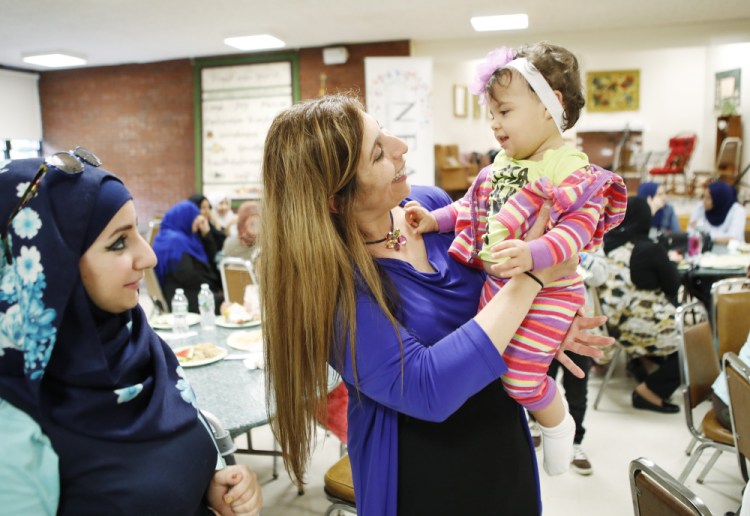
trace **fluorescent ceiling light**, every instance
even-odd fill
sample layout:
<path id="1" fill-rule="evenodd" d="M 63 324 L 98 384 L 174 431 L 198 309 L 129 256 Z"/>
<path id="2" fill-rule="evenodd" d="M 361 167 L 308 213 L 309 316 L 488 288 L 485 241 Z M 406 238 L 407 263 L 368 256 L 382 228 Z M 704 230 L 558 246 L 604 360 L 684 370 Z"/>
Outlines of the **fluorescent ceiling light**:
<path id="1" fill-rule="evenodd" d="M 224 39 L 225 44 L 241 50 L 259 50 L 279 48 L 283 48 L 285 44 L 283 41 L 273 36 L 267 34 L 238 37 L 233 37 Z"/>
<path id="2" fill-rule="evenodd" d="M 60 68 L 80 65 L 84 65 L 88 62 L 83 58 L 71 55 L 59 53 L 51 53 L 47 54 L 30 55 L 23 57 L 23 61 L 27 63 L 52 68 Z"/>
<path id="3" fill-rule="evenodd" d="M 516 14 L 512 15 L 484 16 L 476 17 L 472 17 L 470 21 L 475 31 L 481 32 L 486 31 L 514 30 L 521 29 L 526 29 L 528 26 L 528 16 L 525 14 Z"/>

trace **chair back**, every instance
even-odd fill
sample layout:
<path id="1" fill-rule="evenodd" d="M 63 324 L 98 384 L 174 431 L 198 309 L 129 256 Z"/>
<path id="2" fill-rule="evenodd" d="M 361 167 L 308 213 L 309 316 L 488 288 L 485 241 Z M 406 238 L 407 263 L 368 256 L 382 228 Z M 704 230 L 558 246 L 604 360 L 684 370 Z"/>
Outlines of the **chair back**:
<path id="1" fill-rule="evenodd" d="M 144 270 L 144 281 L 149 296 L 153 303 L 155 308 L 158 312 L 167 314 L 170 313 L 170 307 L 163 293 L 157 277 L 154 268 Z"/>
<path id="2" fill-rule="evenodd" d="M 228 257 L 221 260 L 219 267 L 225 301 L 240 304 L 244 304 L 244 295 L 247 285 L 253 284 L 257 283 L 251 262 L 240 258 Z"/>
<path id="3" fill-rule="evenodd" d="M 644 457 L 631 461 L 629 469 L 630 486 L 635 516 L 710 516 L 711 513 L 703 501 L 689 489 L 656 464 Z"/>
<path id="4" fill-rule="evenodd" d="M 147 234 L 146 239 L 149 245 L 153 247 L 153 244 L 155 237 L 159 232 L 161 219 L 154 219 L 149 222 L 148 226 L 148 230 Z"/>
<path id="5" fill-rule="evenodd" d="M 689 135 L 680 135 L 673 137 L 669 140 L 669 153 L 665 162 L 662 166 L 652 170 L 650 174 L 684 174 L 690 162 L 697 138 L 694 133 Z"/>
<path id="6" fill-rule="evenodd" d="M 716 162 L 716 173 L 720 179 L 731 179 L 738 175 L 740 168 L 740 161 L 742 145 L 742 139 L 738 137 L 727 137 L 723 139 L 718 152 Z"/>
<path id="7" fill-rule="evenodd" d="M 724 369 L 726 373 L 730 404 L 730 410 L 735 446 L 741 472 L 746 483 L 749 479 L 746 458 L 750 456 L 750 366 L 740 359 L 737 354 L 730 352 L 724 355 Z"/>
<path id="8" fill-rule="evenodd" d="M 723 357 L 726 352 L 738 353 L 750 331 L 750 278 L 728 278 L 716 282 L 711 286 L 713 332 L 713 336 L 718 348 L 718 356 Z"/>
<path id="9" fill-rule="evenodd" d="M 718 355 L 714 346 L 707 313 L 703 305 L 698 301 L 694 301 L 678 308 L 676 315 L 676 323 L 679 337 L 678 342 L 678 350 L 682 382 L 686 385 L 686 414 L 690 413 L 696 406 L 708 399 L 712 392 L 711 385 L 720 372 L 720 364 Z M 688 325 L 688 321 L 695 324 Z"/>

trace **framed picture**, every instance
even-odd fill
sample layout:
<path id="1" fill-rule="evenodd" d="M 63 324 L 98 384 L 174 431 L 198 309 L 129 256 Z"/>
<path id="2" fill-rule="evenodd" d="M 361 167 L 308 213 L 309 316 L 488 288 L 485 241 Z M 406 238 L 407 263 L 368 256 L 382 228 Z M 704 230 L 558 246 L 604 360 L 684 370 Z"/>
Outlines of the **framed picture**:
<path id="1" fill-rule="evenodd" d="M 453 111 L 454 117 L 461 118 L 466 118 L 468 113 L 468 100 L 467 87 L 460 85 L 453 85 Z"/>
<path id="2" fill-rule="evenodd" d="M 480 103 L 480 97 L 477 95 L 472 95 L 472 115 L 473 119 L 480 119 L 481 117 L 482 107 Z"/>
<path id="3" fill-rule="evenodd" d="M 639 70 L 619 70 L 611 71 L 587 72 L 586 77 L 587 101 L 586 109 L 590 112 L 630 111 L 639 109 L 639 90 L 640 74 Z"/>
<path id="4" fill-rule="evenodd" d="M 740 103 L 740 90 L 741 70 L 741 68 L 715 73 L 715 86 L 716 90 L 715 95 L 715 109 L 719 110 L 723 108 L 726 103 L 732 104 L 734 108 L 739 107 Z"/>

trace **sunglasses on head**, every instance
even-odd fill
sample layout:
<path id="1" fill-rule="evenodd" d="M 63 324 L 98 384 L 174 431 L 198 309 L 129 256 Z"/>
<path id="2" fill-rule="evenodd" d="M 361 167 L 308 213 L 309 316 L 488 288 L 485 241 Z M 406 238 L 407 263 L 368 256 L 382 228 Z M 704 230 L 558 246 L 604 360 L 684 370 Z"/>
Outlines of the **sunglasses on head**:
<path id="1" fill-rule="evenodd" d="M 32 180 L 21 197 L 18 203 L 12 211 L 2 234 L 2 243 L 6 260 L 9 265 L 12 263 L 12 255 L 8 241 L 8 237 L 13 220 L 18 214 L 36 195 L 43 179 L 50 168 L 54 168 L 68 175 L 75 175 L 83 172 L 85 163 L 95 167 L 101 166 L 102 162 L 97 156 L 87 149 L 81 147 L 77 147 L 69 152 L 58 152 L 51 156 L 46 158 L 40 166 Z"/>

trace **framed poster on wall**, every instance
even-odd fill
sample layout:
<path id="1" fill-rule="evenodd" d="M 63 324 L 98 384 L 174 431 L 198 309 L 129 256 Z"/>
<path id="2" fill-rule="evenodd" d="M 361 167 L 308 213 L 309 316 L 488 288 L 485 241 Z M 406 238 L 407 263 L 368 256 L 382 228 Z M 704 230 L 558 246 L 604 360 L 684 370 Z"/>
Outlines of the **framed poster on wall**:
<path id="1" fill-rule="evenodd" d="M 586 72 L 586 89 L 587 93 L 586 110 L 590 112 L 630 111 L 639 109 L 639 92 L 640 70 L 619 70 L 617 71 L 602 71 Z"/>
<path id="2" fill-rule="evenodd" d="M 406 158 L 407 174 L 410 178 L 411 184 L 430 185 L 435 184 L 433 126 L 432 109 L 432 60 L 428 58 L 406 57 L 365 57 L 366 103 L 368 112 L 378 120 L 382 126 L 405 141 L 409 148 Z"/>
<path id="3" fill-rule="evenodd" d="M 262 191 L 261 165 L 266 134 L 275 116 L 299 99 L 297 55 L 291 54 L 227 60 L 200 60 L 196 62 L 196 144 L 197 190 L 208 196 L 215 192 L 223 192 L 233 199 L 259 198 Z"/>

